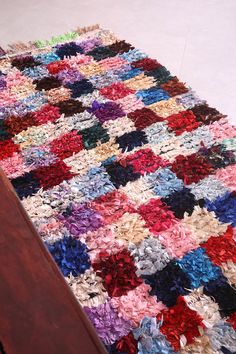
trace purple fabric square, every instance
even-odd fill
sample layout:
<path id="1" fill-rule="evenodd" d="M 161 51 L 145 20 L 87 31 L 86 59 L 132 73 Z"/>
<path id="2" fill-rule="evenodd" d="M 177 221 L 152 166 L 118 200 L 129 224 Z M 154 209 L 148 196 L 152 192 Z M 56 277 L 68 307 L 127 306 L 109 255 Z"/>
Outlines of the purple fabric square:
<path id="1" fill-rule="evenodd" d="M 89 231 L 94 231 L 102 226 L 103 224 L 102 216 L 93 210 L 89 208 L 86 204 L 83 204 L 77 205 L 74 204 L 70 206 L 67 209 L 59 218 L 63 220 L 66 227 L 72 235 L 73 235 L 77 237 L 82 234 L 86 233 Z"/>
<path id="2" fill-rule="evenodd" d="M 88 111 L 94 114 L 99 120 L 102 123 L 109 120 L 114 120 L 120 117 L 126 116 L 125 115 L 125 113 L 120 106 L 120 105 L 114 102 L 108 101 L 110 102 L 100 103 L 94 101 L 91 109 L 88 109 Z"/>
<path id="3" fill-rule="evenodd" d="M 84 309 L 95 328 L 98 335 L 105 344 L 108 345 L 113 344 L 115 341 L 128 334 L 132 328 L 131 323 L 120 317 L 109 301 L 96 307 L 88 308 L 90 307 L 85 307 Z"/>

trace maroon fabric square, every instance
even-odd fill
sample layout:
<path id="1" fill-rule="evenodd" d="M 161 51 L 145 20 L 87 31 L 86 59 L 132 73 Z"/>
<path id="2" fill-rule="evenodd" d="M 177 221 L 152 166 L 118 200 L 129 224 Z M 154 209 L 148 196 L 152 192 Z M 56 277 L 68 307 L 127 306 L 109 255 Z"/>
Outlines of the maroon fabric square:
<path id="1" fill-rule="evenodd" d="M 177 176 L 177 177 L 182 179 L 186 185 L 199 182 L 199 181 L 213 172 L 213 167 L 205 158 L 200 155 L 196 153 L 193 154 L 188 156 L 178 155 L 172 165 L 171 169 Z"/>
<path id="2" fill-rule="evenodd" d="M 211 107 L 206 103 L 198 105 L 196 105 L 192 108 L 191 109 L 195 116 L 197 121 L 203 122 L 206 125 L 219 120 L 224 117 L 226 117 L 226 116 L 222 114 L 216 109 Z"/>
<path id="3" fill-rule="evenodd" d="M 184 93 L 188 92 L 188 88 L 185 85 L 185 84 L 180 81 L 179 81 L 177 77 L 173 77 L 173 78 L 165 83 L 160 85 L 160 87 L 164 90 L 172 97 L 178 95 L 184 94 Z"/>
<path id="4" fill-rule="evenodd" d="M 145 71 L 149 71 L 154 70 L 160 67 L 161 67 L 161 65 L 157 60 L 149 58 L 143 58 L 145 59 L 141 59 L 132 63 L 132 67 L 139 68 Z"/>
<path id="5" fill-rule="evenodd" d="M 62 161 L 61 161 L 49 166 L 41 167 L 35 170 L 35 174 L 36 178 L 40 181 L 40 184 L 43 189 L 48 189 L 59 184 L 64 180 L 69 180 L 75 175 L 70 172 L 70 168 Z"/>
<path id="6" fill-rule="evenodd" d="M 124 250 L 112 255 L 104 254 L 100 254 L 101 258 L 99 262 L 92 265 L 97 274 L 103 279 L 104 285 L 110 297 L 116 297 L 124 295 L 130 290 L 134 289 L 144 281 L 136 275 L 136 269 L 134 261 L 128 250 Z"/>
<path id="7" fill-rule="evenodd" d="M 162 120 L 164 119 L 153 112 L 153 111 L 147 108 L 141 108 L 143 109 L 138 109 L 133 112 L 129 113 L 128 116 L 134 123 L 136 128 L 139 129 L 143 129 L 147 127 L 156 122 L 164 121 Z"/>
<path id="8" fill-rule="evenodd" d="M 27 113 L 26 115 L 22 116 L 12 116 L 8 118 L 5 120 L 5 124 L 7 128 L 8 133 L 15 135 L 26 129 L 31 126 L 36 125 L 36 122 L 34 117 L 32 113 Z"/>

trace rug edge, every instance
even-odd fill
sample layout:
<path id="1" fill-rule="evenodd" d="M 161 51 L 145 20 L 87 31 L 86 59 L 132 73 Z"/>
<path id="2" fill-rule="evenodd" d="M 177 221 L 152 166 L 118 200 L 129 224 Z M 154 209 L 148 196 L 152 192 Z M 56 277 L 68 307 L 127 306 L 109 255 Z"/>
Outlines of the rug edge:
<path id="1" fill-rule="evenodd" d="M 95 24 L 95 25 L 80 27 L 79 26 L 74 30 L 66 32 L 60 35 L 55 35 L 48 39 L 29 41 L 23 42 L 19 41 L 8 45 L 4 48 L 0 46 L 0 60 L 9 57 L 22 54 L 33 51 L 41 50 L 54 45 L 67 42 L 72 40 L 83 34 L 96 30 L 101 29 L 99 24 Z"/>

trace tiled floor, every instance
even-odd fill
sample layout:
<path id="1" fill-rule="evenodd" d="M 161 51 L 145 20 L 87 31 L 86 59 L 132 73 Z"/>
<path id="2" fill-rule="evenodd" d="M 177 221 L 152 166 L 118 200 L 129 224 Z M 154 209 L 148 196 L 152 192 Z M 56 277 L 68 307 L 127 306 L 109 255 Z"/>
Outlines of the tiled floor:
<path id="1" fill-rule="evenodd" d="M 157 59 L 182 80 L 187 82 L 201 97 L 207 99 L 210 105 L 214 106 L 227 115 L 236 123 L 236 52 L 235 48 L 236 38 L 236 0 L 84 0 L 0 0 L 1 15 L 0 20 L 0 31 L 1 45 L 20 40 L 24 41 L 50 37 L 77 27 L 100 23 L 102 27 L 108 28 Z"/>

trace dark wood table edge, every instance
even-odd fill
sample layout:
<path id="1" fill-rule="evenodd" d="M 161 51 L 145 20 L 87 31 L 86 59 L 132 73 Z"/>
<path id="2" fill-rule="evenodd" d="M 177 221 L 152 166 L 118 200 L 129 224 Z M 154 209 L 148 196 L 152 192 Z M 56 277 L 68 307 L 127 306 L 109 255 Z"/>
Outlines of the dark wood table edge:
<path id="1" fill-rule="evenodd" d="M 11 337 L 11 331 L 8 329 L 14 327 L 14 322 L 17 318 L 17 308 L 15 314 L 15 318 L 6 318 L 7 314 L 2 313 L 0 319 L 0 339 L 6 354 L 34 354 L 38 353 L 45 354 L 73 354 L 95 354 L 97 353 L 106 354 L 107 352 L 98 337 L 95 330 L 82 309 L 65 280 L 62 274 L 58 268 L 37 232 L 16 194 L 10 182 L 1 169 L 0 170 L 0 250 L 7 242 L 9 249 L 9 243 L 11 243 L 11 253 L 18 252 L 16 243 L 17 237 L 17 229 L 15 235 L 10 227 L 11 221 L 11 215 L 15 214 L 17 221 L 34 242 L 29 245 L 39 248 L 36 250 L 43 255 L 41 266 L 44 267 L 48 264 L 52 270 L 53 276 L 50 275 L 50 284 L 48 278 L 45 280 L 44 287 L 48 288 L 59 285 L 61 290 L 61 295 L 57 294 L 58 297 L 54 297 L 51 306 L 59 300 L 59 296 L 62 296 L 68 310 L 67 315 L 67 327 L 71 320 L 71 326 L 79 333 L 71 334 L 70 339 L 62 329 L 57 333 L 57 340 L 63 343 L 64 347 L 67 340 L 74 340 L 74 348 L 67 352 L 58 350 L 47 352 L 47 348 L 39 348 L 40 342 L 37 343 L 37 350 L 33 349 L 22 348 L 23 352 L 15 345 L 19 345 L 15 339 Z M 10 307 L 9 298 L 4 298 L 4 288 L 1 284 L 0 295 L 0 308 Z M 4 264 L 0 268 L 0 284 L 6 274 L 3 270 Z M 0 251 L 0 257 L 6 259 L 9 255 Z M 58 325 L 58 326 L 63 329 L 63 317 Z M 80 348 L 82 343 L 86 347 L 82 352 Z M 48 335 L 46 327 L 45 329 L 45 336 Z M 70 342 L 67 347 L 73 347 Z M 17 277 L 21 276 L 19 270 Z M 12 273 L 13 280 L 16 275 Z M 27 333 L 21 334 L 27 337 Z M 25 247 L 29 246 L 26 241 Z M 24 278 L 28 275 L 25 273 Z M 44 333 L 43 327 L 41 332 Z M 78 321 L 77 325 L 74 321 Z M 60 347 L 59 342 L 57 347 Z M 37 305 L 35 310 L 37 311 Z"/>

